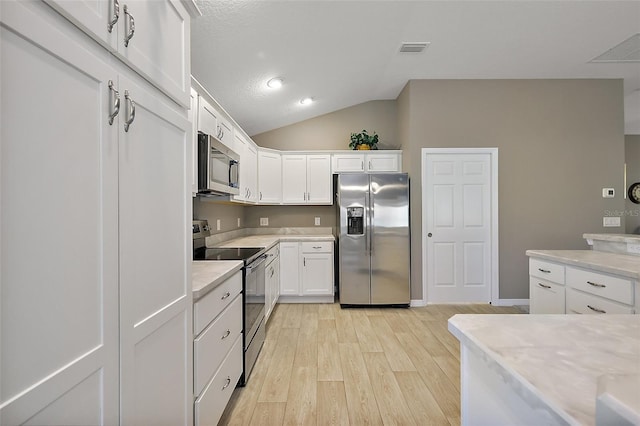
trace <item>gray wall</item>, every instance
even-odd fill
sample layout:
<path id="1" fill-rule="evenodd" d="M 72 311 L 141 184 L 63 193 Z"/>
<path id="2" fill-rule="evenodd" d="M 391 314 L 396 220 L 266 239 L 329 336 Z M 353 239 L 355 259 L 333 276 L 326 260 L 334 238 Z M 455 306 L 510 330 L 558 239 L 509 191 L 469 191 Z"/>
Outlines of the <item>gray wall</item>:
<path id="1" fill-rule="evenodd" d="M 379 149 L 395 149 L 399 147 L 397 135 L 396 102 L 392 100 L 388 101 L 372 101 L 347 108 L 307 120 L 288 126 L 252 136 L 253 140 L 261 147 L 285 150 L 342 150 L 349 149 L 350 134 L 365 129 L 371 134 L 374 130 L 379 136 Z"/>
<path id="2" fill-rule="evenodd" d="M 640 135 L 627 135 L 625 138 L 625 159 L 627 167 L 627 189 L 633 182 L 640 182 Z M 628 198 L 625 205 L 626 227 L 626 233 L 631 233 L 640 234 L 640 205 L 632 203 Z"/>
<path id="3" fill-rule="evenodd" d="M 409 82 L 398 99 L 399 122 L 406 128 L 400 130 L 405 169 L 413 178 L 412 193 L 412 299 L 422 298 L 421 226 L 421 188 L 419 184 L 421 164 L 421 147 L 499 147 L 499 227 L 500 299 L 528 299 L 528 260 L 525 254 L 526 249 L 587 249 L 582 233 L 623 232 L 624 228 L 603 228 L 602 218 L 608 210 L 622 210 L 624 203 L 621 194 L 613 199 L 602 199 L 602 187 L 615 187 L 619 193 L 622 189 L 622 171 L 624 160 L 622 80 L 421 80 Z"/>
<path id="4" fill-rule="evenodd" d="M 215 202 L 197 197 L 193 199 L 193 219 L 208 220 L 211 227 L 211 233 L 214 234 L 235 230 L 242 228 L 251 227 L 246 222 L 246 207 L 236 204 Z M 221 222 L 221 227 L 220 231 L 216 231 L 216 221 L 218 218 Z M 237 225 L 237 218 L 240 218 L 241 224 L 240 228 Z"/>
<path id="5" fill-rule="evenodd" d="M 272 228 L 295 227 L 315 227 L 315 217 L 320 217 L 320 227 L 335 227 L 336 223 L 335 206 L 251 206 L 246 208 L 246 226 L 253 228 L 266 228 L 260 225 L 259 218 L 268 218 L 268 227 Z"/>

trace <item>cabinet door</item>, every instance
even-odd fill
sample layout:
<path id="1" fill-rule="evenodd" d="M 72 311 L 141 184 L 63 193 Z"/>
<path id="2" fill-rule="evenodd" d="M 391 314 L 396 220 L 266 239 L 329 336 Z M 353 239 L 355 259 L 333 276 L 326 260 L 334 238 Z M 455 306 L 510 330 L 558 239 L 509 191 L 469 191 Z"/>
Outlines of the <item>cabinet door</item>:
<path id="1" fill-rule="evenodd" d="M 197 93 L 194 89 L 191 89 L 191 97 L 190 108 L 188 114 L 188 118 L 191 123 L 191 140 L 190 153 L 191 157 L 189 162 L 190 166 L 191 186 L 192 197 L 195 197 L 198 190 L 197 170 L 198 152 L 198 105 L 199 97 Z"/>
<path id="2" fill-rule="evenodd" d="M 258 183 L 257 179 L 258 175 L 258 154 L 256 145 L 251 142 L 247 142 L 245 151 L 244 166 L 241 163 L 241 167 L 244 167 L 246 172 L 247 186 L 247 201 L 253 202 L 257 202 L 259 194 L 258 191 Z"/>
<path id="3" fill-rule="evenodd" d="M 400 172 L 399 155 L 397 154 L 379 154 L 367 154 L 365 163 L 367 172 Z"/>
<path id="4" fill-rule="evenodd" d="M 219 133 L 218 137 L 221 142 L 225 145 L 232 150 L 234 150 L 234 131 L 231 123 L 224 118 L 220 112 L 218 123 L 219 129 Z"/>
<path id="5" fill-rule="evenodd" d="M 243 136 L 238 133 L 234 133 L 234 151 L 240 155 L 239 178 L 239 194 L 232 196 L 235 201 L 244 201 L 248 200 L 248 166 L 245 162 L 247 156 L 246 152 L 247 148 L 247 143 Z"/>
<path id="6" fill-rule="evenodd" d="M 71 25 L 62 25 L 50 8 L 39 2 L 0 2 L 0 106 L 2 113 L 0 144 L 0 192 L 2 243 L 0 254 L 1 331 L 0 336 L 0 424 L 83 424 L 106 425 L 118 424 L 118 198 L 118 165 L 117 122 L 109 126 L 108 113 L 113 108 L 107 81 L 117 80 L 108 53 L 91 43 L 79 44 Z"/>
<path id="7" fill-rule="evenodd" d="M 332 157 L 332 173 L 358 172 L 364 172 L 365 168 L 365 158 L 364 154 L 333 154 Z"/>
<path id="8" fill-rule="evenodd" d="M 557 284 L 534 277 L 530 277 L 530 314 L 565 314 L 565 286 Z"/>
<path id="9" fill-rule="evenodd" d="M 259 202 L 264 203 L 279 203 L 282 198 L 282 169 L 281 154 L 269 151 L 264 151 L 260 150 L 258 154 L 258 176 Z"/>
<path id="10" fill-rule="evenodd" d="M 305 155 L 282 155 L 282 179 L 283 203 L 288 204 L 305 204 L 307 197 L 307 164 Z"/>
<path id="11" fill-rule="evenodd" d="M 118 23 L 122 17 L 122 9 L 116 6 L 117 0 L 44 0 L 52 7 L 89 35 L 112 50 L 117 49 Z"/>
<path id="12" fill-rule="evenodd" d="M 119 183 L 120 295 L 121 424 L 191 424 L 193 408 L 192 389 L 192 296 L 188 266 L 191 253 L 188 231 L 191 219 L 190 208 L 190 178 L 187 174 L 187 151 L 190 147 L 190 125 L 187 119 L 172 108 L 168 99 L 140 79 L 123 75 L 122 69 L 119 86 L 122 94 L 128 92 L 131 101 L 135 102 L 135 118 L 126 132 L 121 124 L 119 140 Z M 124 99 L 121 114 L 121 123 L 130 118 L 133 104 Z"/>
<path id="13" fill-rule="evenodd" d="M 273 290 L 274 270 L 273 266 L 275 262 L 271 262 L 265 269 L 265 322 L 269 319 L 271 312 L 273 308 Z"/>
<path id="14" fill-rule="evenodd" d="M 120 10 L 118 45 L 118 54 L 127 60 L 131 67 L 143 75 L 178 103 L 186 108 L 189 106 L 189 94 L 191 85 L 190 74 L 190 18 L 186 10 L 179 0 L 154 0 L 152 1 L 121 1 Z M 128 38 L 128 44 L 124 45 Z"/>
<path id="15" fill-rule="evenodd" d="M 274 271 L 274 276 L 272 282 L 273 286 L 272 293 L 272 307 L 275 307 L 278 301 L 280 294 L 280 284 L 281 280 L 280 267 L 280 258 L 279 256 L 275 258 L 273 265 Z"/>
<path id="16" fill-rule="evenodd" d="M 282 242 L 280 246 L 280 295 L 294 295 L 296 296 L 300 294 L 299 257 L 299 243 L 295 242 Z"/>
<path id="17" fill-rule="evenodd" d="M 218 112 L 207 100 L 200 96 L 198 103 L 198 130 L 203 133 L 214 136 L 217 134 L 218 124 Z"/>
<path id="18" fill-rule="evenodd" d="M 307 155 L 307 203 L 314 204 L 331 204 L 333 199 L 332 194 L 332 183 L 330 159 L 330 155 Z"/>
<path id="19" fill-rule="evenodd" d="M 302 286 L 302 295 L 329 295 L 333 294 L 333 256 L 330 254 L 303 253 L 302 256 L 301 282 Z"/>

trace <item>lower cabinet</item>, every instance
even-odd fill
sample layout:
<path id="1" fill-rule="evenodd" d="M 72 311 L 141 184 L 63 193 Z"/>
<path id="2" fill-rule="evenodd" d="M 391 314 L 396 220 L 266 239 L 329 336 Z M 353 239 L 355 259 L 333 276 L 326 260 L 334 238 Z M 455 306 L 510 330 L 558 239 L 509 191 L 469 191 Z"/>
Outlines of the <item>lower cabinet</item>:
<path id="1" fill-rule="evenodd" d="M 194 303 L 194 350 L 194 402 L 195 425 L 204 426 L 217 424 L 243 371 L 243 354 L 242 339 L 243 325 L 242 272 L 240 271 Z"/>
<path id="2" fill-rule="evenodd" d="M 286 303 L 332 303 L 334 298 L 334 274 L 333 241 L 306 241 L 304 242 L 286 242 L 280 243 L 280 262 L 281 276 L 280 301 Z"/>
<path id="3" fill-rule="evenodd" d="M 265 269 L 265 321 L 268 321 L 280 295 L 280 259 L 279 252 L 280 250 L 278 244 L 267 252 L 267 263 Z"/>
<path id="4" fill-rule="evenodd" d="M 638 283 L 629 278 L 613 274 L 598 272 L 586 267 L 578 267 L 560 262 L 552 262 L 531 257 L 529 270 L 530 276 L 530 313 L 535 314 L 628 314 L 638 313 L 634 307 L 634 288 L 638 288 Z"/>

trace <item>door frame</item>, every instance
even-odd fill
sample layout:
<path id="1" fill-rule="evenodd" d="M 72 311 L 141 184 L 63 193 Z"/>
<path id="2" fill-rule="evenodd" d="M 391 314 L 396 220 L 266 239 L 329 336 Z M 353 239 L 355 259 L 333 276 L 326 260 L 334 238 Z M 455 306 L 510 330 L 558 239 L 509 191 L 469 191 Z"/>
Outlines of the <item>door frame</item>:
<path id="1" fill-rule="evenodd" d="M 490 299 L 492 305 L 499 305 L 499 240 L 498 189 L 498 147 L 493 148 L 421 148 L 421 197 L 422 201 L 421 222 L 422 229 L 421 236 L 422 258 L 422 300 L 425 305 L 429 304 L 429 300 L 427 290 L 427 249 L 426 236 L 427 230 L 426 209 L 428 202 L 425 196 L 425 189 L 427 181 L 426 170 L 426 157 L 430 154 L 489 154 L 491 166 L 490 176 L 491 188 L 491 284 L 491 292 Z"/>

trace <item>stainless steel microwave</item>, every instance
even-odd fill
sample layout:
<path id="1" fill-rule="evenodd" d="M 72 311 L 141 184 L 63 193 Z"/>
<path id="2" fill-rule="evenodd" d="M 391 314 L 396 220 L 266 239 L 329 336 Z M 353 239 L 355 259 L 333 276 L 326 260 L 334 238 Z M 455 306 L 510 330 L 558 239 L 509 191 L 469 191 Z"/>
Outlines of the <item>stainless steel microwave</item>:
<path id="1" fill-rule="evenodd" d="M 198 134 L 198 193 L 204 194 L 227 195 L 235 195 L 239 194 L 239 164 L 240 156 L 221 142 L 212 136 L 201 133 Z"/>

